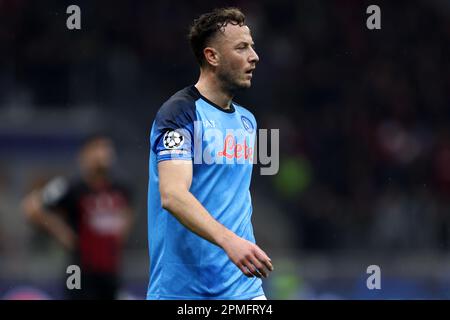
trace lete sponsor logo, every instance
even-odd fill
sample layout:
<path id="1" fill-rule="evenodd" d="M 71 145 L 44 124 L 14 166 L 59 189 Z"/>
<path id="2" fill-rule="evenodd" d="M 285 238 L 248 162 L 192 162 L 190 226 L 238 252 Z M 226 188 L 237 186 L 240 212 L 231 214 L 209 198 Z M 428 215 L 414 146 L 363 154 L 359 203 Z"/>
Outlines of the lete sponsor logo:
<path id="1" fill-rule="evenodd" d="M 249 146 L 247 142 L 247 137 L 242 144 L 237 143 L 234 136 L 229 134 L 225 137 L 223 150 L 218 152 L 218 156 L 225 157 L 229 159 L 233 159 L 234 158 L 239 159 L 243 157 L 246 161 L 248 158 L 251 162 L 253 159 L 253 148 Z"/>

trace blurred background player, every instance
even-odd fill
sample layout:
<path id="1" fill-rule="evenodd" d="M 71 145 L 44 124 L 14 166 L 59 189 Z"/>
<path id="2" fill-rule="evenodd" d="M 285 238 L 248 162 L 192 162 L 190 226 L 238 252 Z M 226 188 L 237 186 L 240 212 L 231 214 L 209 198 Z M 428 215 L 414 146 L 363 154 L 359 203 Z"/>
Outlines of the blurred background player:
<path id="1" fill-rule="evenodd" d="M 129 191 L 111 176 L 111 169 L 115 155 L 115 148 L 111 139 L 104 135 L 96 135 L 88 138 L 83 144 L 79 154 L 79 162 L 81 170 L 81 176 L 68 180 L 62 177 L 54 178 L 41 189 L 32 191 L 23 201 L 23 208 L 29 221 L 44 229 L 71 253 L 71 259 L 70 264 L 78 265 L 81 269 L 81 289 L 67 290 L 67 297 L 71 299 L 116 299 L 119 286 L 118 276 L 123 246 L 129 232 L 132 222 Z"/>

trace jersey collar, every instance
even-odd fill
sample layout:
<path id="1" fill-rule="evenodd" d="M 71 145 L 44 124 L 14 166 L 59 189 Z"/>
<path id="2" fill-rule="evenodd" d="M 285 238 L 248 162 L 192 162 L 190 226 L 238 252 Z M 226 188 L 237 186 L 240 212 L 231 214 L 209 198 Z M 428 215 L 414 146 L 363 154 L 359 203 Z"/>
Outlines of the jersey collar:
<path id="1" fill-rule="evenodd" d="M 224 109 L 218 105 L 211 101 L 201 94 L 197 88 L 196 89 L 195 85 L 192 85 L 191 88 L 195 93 L 198 96 L 212 106 L 218 109 L 223 112 L 228 113 L 233 113 L 235 112 L 235 108 L 232 102 L 230 105 L 230 108 L 228 109 Z"/>

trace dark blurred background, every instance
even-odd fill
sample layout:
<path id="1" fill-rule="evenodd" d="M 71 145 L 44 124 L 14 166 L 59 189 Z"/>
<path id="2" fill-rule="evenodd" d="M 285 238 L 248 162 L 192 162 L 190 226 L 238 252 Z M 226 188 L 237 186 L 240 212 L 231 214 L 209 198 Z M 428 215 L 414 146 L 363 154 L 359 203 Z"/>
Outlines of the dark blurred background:
<path id="1" fill-rule="evenodd" d="M 280 170 L 276 176 L 261 176 L 257 165 L 252 183 L 254 210 L 253 219 L 257 241 L 273 258 L 277 270 L 265 283 L 267 296 L 272 299 L 369 298 L 450 298 L 450 99 L 450 3 L 446 1 L 268 1 L 49 1 L 0 0 L 0 299 L 20 290 L 27 293 L 37 290 L 51 298 L 59 298 L 58 283 L 65 280 L 65 252 L 49 237 L 27 223 L 19 204 L 25 193 L 56 175 L 70 176 L 76 173 L 76 153 L 84 136 L 100 129 L 110 132 L 117 144 L 119 156 L 115 170 L 131 186 L 137 218 L 123 261 L 123 298 L 144 299 L 148 278 L 146 212 L 149 141 L 149 131 L 156 112 L 162 103 L 177 90 L 196 82 L 199 71 L 186 39 L 188 28 L 195 17 L 215 7 L 238 5 L 246 14 L 260 58 L 251 89 L 235 98 L 255 114 L 260 128 L 280 129 Z M 366 268 L 373 264 L 381 266 L 382 290 L 367 290 L 366 285 Z M 81 30 L 68 30 L 66 9 L 71 3 L 81 7 Z M 368 30 L 366 9 L 372 3 L 381 7 L 381 30 Z"/>

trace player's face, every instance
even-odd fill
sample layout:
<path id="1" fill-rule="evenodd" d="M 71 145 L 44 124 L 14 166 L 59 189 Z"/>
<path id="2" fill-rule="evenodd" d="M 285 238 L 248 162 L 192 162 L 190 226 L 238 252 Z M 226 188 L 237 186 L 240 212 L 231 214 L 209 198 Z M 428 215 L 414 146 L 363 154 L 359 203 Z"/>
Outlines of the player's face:
<path id="1" fill-rule="evenodd" d="M 107 172 L 111 168 L 115 156 L 115 152 L 113 144 L 109 139 L 105 138 L 101 138 L 93 141 L 84 147 L 81 158 L 83 167 L 86 171 L 91 172 Z"/>
<path id="2" fill-rule="evenodd" d="M 249 29 L 247 25 L 239 26 L 240 25 L 227 24 L 223 34 L 219 34 L 217 38 L 217 47 L 220 57 L 219 64 L 217 67 L 218 78 L 222 81 L 225 86 L 232 90 L 247 88 L 251 86 L 252 73 L 255 68 L 256 64 L 259 60 L 259 58 L 254 49 L 254 43 Z"/>

